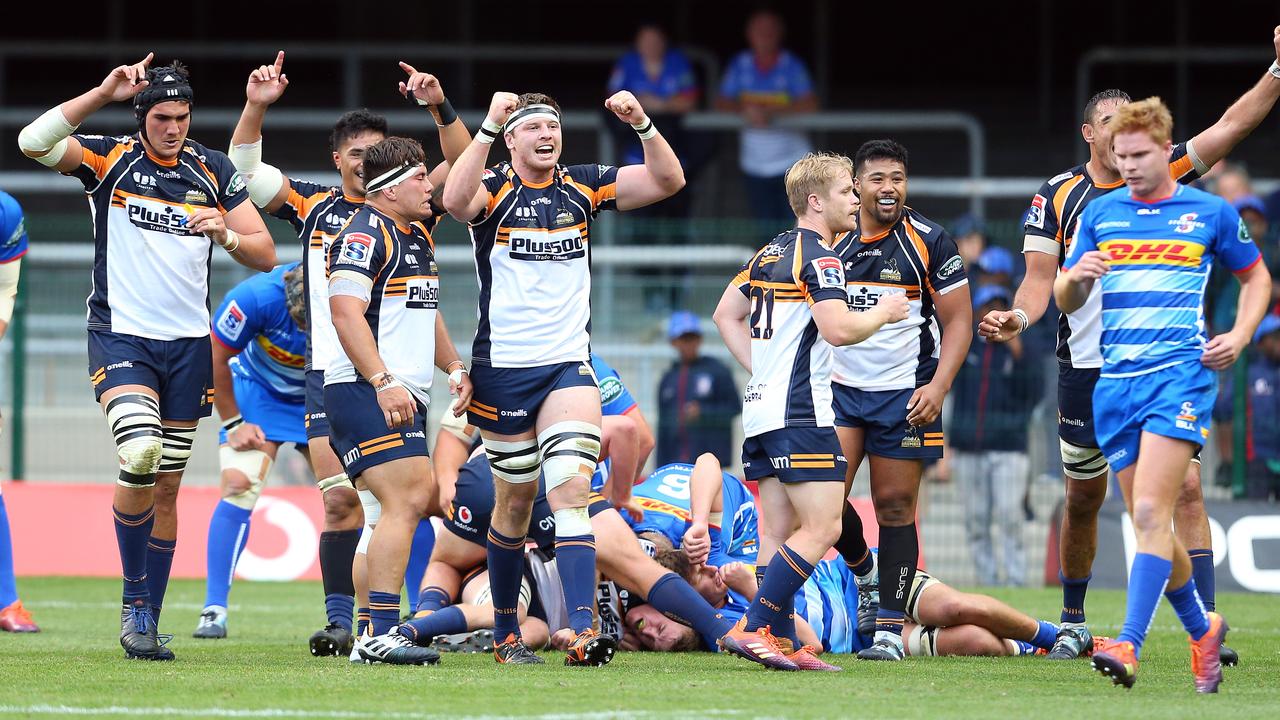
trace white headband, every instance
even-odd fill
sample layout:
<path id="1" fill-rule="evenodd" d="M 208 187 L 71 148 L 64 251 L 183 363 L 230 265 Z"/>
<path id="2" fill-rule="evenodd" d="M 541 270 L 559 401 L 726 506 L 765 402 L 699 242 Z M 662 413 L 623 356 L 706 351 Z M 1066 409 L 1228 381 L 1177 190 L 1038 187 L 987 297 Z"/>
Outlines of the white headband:
<path id="1" fill-rule="evenodd" d="M 400 184 L 414 175 L 419 168 L 426 167 L 423 163 L 412 164 L 407 162 L 388 171 L 366 183 L 365 192 L 369 194 Z"/>
<path id="2" fill-rule="evenodd" d="M 547 120 L 561 122 L 560 114 L 552 106 L 544 104 L 536 104 L 527 106 L 516 112 L 509 118 L 504 127 L 504 133 L 512 132 L 517 125 L 533 120 Z"/>

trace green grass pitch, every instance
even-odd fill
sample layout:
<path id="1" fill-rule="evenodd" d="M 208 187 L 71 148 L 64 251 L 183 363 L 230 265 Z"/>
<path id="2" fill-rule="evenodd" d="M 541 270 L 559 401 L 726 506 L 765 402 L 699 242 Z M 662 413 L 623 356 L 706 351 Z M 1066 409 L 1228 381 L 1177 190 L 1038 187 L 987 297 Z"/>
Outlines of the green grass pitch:
<path id="1" fill-rule="evenodd" d="M 1034 658 L 925 658 L 896 663 L 861 663 L 850 657 L 834 657 L 846 670 L 839 674 L 769 672 L 740 660 L 706 653 L 674 655 L 624 653 L 603 669 L 565 668 L 553 652 L 545 666 L 501 668 L 486 656 L 446 655 L 438 667 L 351 666 L 345 658 L 312 659 L 305 638 L 322 624 L 321 591 L 317 583 L 238 583 L 234 589 L 228 640 L 200 641 L 190 638 L 202 599 L 203 583 L 177 580 L 170 587 L 161 630 L 175 634 L 176 663 L 125 662 L 118 641 L 118 581 L 50 578 L 21 580 L 20 590 L 45 632 L 26 636 L 0 634 L 0 717 L 318 718 L 355 719 L 545 717 L 560 720 L 611 720 L 615 718 L 885 717 L 1064 718 L 1278 718 L 1280 713 L 1280 603 L 1273 595 L 1223 595 L 1218 602 L 1232 627 L 1228 642 L 1241 653 L 1241 666 L 1228 669 L 1219 696 L 1194 695 L 1185 638 L 1166 603 L 1155 620 L 1134 690 L 1125 692 L 1090 670 L 1087 661 L 1063 663 Z M 1123 614 L 1123 593 L 1093 589 L 1088 596 L 1094 632 L 1114 634 Z M 1056 617 L 1057 590 L 1002 590 L 997 596 L 1040 617 Z"/>

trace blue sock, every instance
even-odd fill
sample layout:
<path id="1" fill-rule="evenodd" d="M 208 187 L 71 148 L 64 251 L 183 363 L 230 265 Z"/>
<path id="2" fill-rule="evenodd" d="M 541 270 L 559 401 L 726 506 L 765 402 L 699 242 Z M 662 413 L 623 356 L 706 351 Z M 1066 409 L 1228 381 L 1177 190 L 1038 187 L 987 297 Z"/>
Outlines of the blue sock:
<path id="1" fill-rule="evenodd" d="M 647 601 L 656 609 L 669 617 L 694 628 L 700 635 L 709 648 L 714 648 L 718 639 L 731 629 L 732 623 L 717 612 L 685 581 L 674 573 L 667 573 L 658 579 L 649 591 Z"/>
<path id="2" fill-rule="evenodd" d="M 1135 656 L 1139 655 L 1143 643 L 1154 616 L 1172 569 L 1171 561 L 1146 553 L 1136 553 L 1129 576 L 1125 622 L 1117 640 L 1131 642 L 1135 649 Z"/>
<path id="3" fill-rule="evenodd" d="M 400 597 L 398 593 L 371 591 L 369 593 L 372 634 L 376 636 L 388 633 L 399 622 L 400 602 Z"/>
<path id="4" fill-rule="evenodd" d="M 419 523 L 413 536 L 405 573 L 405 581 L 406 597 L 416 599 L 419 595 L 424 574 L 428 565 L 435 540 L 435 534 L 433 526 L 428 518 L 423 518 Z"/>
<path id="5" fill-rule="evenodd" d="M 318 552 L 325 602 L 327 621 L 348 630 L 352 629 L 352 613 L 355 603 L 355 590 L 352 574 L 352 569 L 362 529 L 337 531 L 323 531 L 320 536 Z"/>
<path id="6" fill-rule="evenodd" d="M 882 632 L 887 632 L 901 637 L 905 620 L 905 613 L 899 611 L 889 610 L 881 606 L 877 614 L 875 632 L 877 635 Z"/>
<path id="7" fill-rule="evenodd" d="M 1195 582 L 1196 589 L 1206 610 L 1211 612 L 1216 609 L 1216 583 L 1214 562 L 1212 549 L 1194 549 L 1188 551 L 1192 566 L 1192 577 Z"/>
<path id="8" fill-rule="evenodd" d="M 206 589 L 205 606 L 228 607 L 228 596 L 236 564 L 248 538 L 252 512 L 221 499 L 215 508 L 209 524 L 206 554 Z"/>
<path id="9" fill-rule="evenodd" d="M 371 612 L 369 608 L 359 608 L 357 611 L 357 635 L 363 635 L 371 623 Z"/>
<path id="10" fill-rule="evenodd" d="M 1036 645 L 1024 641 L 1014 640 L 1009 641 L 1015 644 L 1016 650 L 1015 654 L 1019 656 L 1028 655 L 1033 655 L 1037 649 Z"/>
<path id="11" fill-rule="evenodd" d="M 557 536 L 555 545 L 557 568 L 559 572 L 571 629 L 577 634 L 592 628 L 596 585 L 596 552 L 593 534 Z"/>
<path id="12" fill-rule="evenodd" d="M 176 539 L 163 539 L 150 537 L 147 546 L 147 582 L 151 603 L 153 617 L 158 625 L 176 548 Z"/>
<path id="13" fill-rule="evenodd" d="M 745 631 L 753 631 L 767 625 L 776 628 L 783 620 L 780 616 L 792 606 L 794 593 L 813 572 L 814 567 L 783 543 L 768 564 L 763 581 L 746 615 Z"/>
<path id="14" fill-rule="evenodd" d="M 467 622 L 462 609 L 456 606 L 450 606 L 436 611 L 425 617 L 412 619 L 400 625 L 398 631 L 402 635 L 420 644 L 429 643 L 436 635 L 461 633 L 468 631 Z"/>
<path id="15" fill-rule="evenodd" d="M 6 507 L 3 496 L 0 494 L 0 609 L 10 605 L 18 600 L 12 550 L 12 544 Z"/>
<path id="16" fill-rule="evenodd" d="M 1184 584 L 1175 590 L 1166 590 L 1165 596 L 1169 601 L 1184 627 L 1194 640 L 1200 640 L 1210 627 L 1207 611 L 1197 592 L 1197 584 L 1193 576 Z"/>
<path id="17" fill-rule="evenodd" d="M 801 647 L 796 628 L 795 615 L 795 593 L 787 596 L 777 617 L 776 623 L 772 631 L 776 637 L 789 639 L 794 649 Z"/>
<path id="18" fill-rule="evenodd" d="M 352 618 L 355 602 L 354 596 L 338 593 L 325 595 L 326 614 L 328 622 L 339 626 L 349 631 L 352 629 Z"/>
<path id="19" fill-rule="evenodd" d="M 874 557 L 869 548 L 859 561 L 846 561 L 847 565 L 854 574 L 859 577 L 864 577 L 874 569 Z"/>
<path id="20" fill-rule="evenodd" d="M 488 532 L 486 545 L 491 591 L 495 615 L 495 641 L 501 643 L 510 635 L 520 638 L 519 624 L 517 613 L 521 580 L 523 569 L 525 538 L 509 538 L 492 529 Z"/>
<path id="21" fill-rule="evenodd" d="M 1051 649 L 1054 645 L 1059 628 L 1057 625 L 1047 621 L 1038 620 L 1038 628 L 1036 634 L 1029 642 L 1036 648 Z"/>
<path id="22" fill-rule="evenodd" d="M 1059 577 L 1062 586 L 1063 598 L 1063 605 L 1060 617 L 1061 622 L 1066 623 L 1085 624 L 1084 602 L 1090 580 L 1091 574 L 1081 579 L 1071 579 L 1064 576 L 1060 570 Z"/>
<path id="23" fill-rule="evenodd" d="M 430 611 L 436 611 L 448 605 L 450 601 L 449 595 L 444 589 L 437 586 L 428 586 L 423 588 L 418 597 L 417 604 L 415 608 L 415 612 Z"/>
<path id="24" fill-rule="evenodd" d="M 141 601 L 144 605 L 150 602 L 147 581 L 147 546 L 154 520 L 154 506 L 141 513 L 133 515 L 123 513 L 113 507 L 114 523 L 121 562 L 123 581 L 122 604 L 131 605 Z"/>

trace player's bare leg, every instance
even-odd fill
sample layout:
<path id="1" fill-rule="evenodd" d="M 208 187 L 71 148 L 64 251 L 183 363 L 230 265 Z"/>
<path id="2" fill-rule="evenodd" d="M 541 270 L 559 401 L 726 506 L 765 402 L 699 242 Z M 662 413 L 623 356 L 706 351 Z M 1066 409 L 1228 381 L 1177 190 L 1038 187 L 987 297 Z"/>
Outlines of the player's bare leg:
<path id="1" fill-rule="evenodd" d="M 327 625 L 309 637 L 308 646 L 313 656 L 346 655 L 351 652 L 354 641 L 352 617 L 357 595 L 352 572 L 364 522 L 364 516 L 358 493 L 347 477 L 326 436 L 308 439 L 307 454 L 320 491 L 324 510 L 324 525 L 319 542 L 319 555 L 325 598 Z"/>
<path id="2" fill-rule="evenodd" d="M 881 590 L 874 645 L 859 652 L 860 659 L 885 660 L 900 659 L 903 655 L 901 628 L 905 618 L 906 605 L 919 557 L 919 545 L 915 519 L 916 507 L 923 468 L 923 461 L 870 455 L 871 492 L 880 530 L 878 562 Z"/>
<path id="3" fill-rule="evenodd" d="M 1060 579 L 1063 587 L 1063 606 L 1060 618 L 1062 623 L 1058 641 L 1048 655 L 1048 659 L 1072 659 L 1089 654 L 1093 648 L 1093 639 L 1085 623 L 1084 601 L 1097 548 L 1098 515 L 1106 496 L 1108 475 L 1105 471 L 1101 474 L 1087 479 L 1065 478 L 1065 503 L 1059 538 Z"/>

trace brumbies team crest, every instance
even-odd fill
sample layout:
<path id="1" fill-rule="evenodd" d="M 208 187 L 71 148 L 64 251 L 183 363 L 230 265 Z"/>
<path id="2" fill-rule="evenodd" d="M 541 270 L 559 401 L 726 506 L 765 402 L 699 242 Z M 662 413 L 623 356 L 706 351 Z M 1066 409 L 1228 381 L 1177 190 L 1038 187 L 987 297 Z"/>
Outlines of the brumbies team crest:
<path id="1" fill-rule="evenodd" d="M 890 258 L 885 261 L 885 267 L 881 269 L 879 276 L 880 281 L 901 282 L 901 274 L 897 266 L 896 258 Z"/>
<path id="2" fill-rule="evenodd" d="M 922 448 L 922 440 L 915 426 L 908 426 L 907 432 L 901 442 L 901 447 L 906 448 Z"/>

